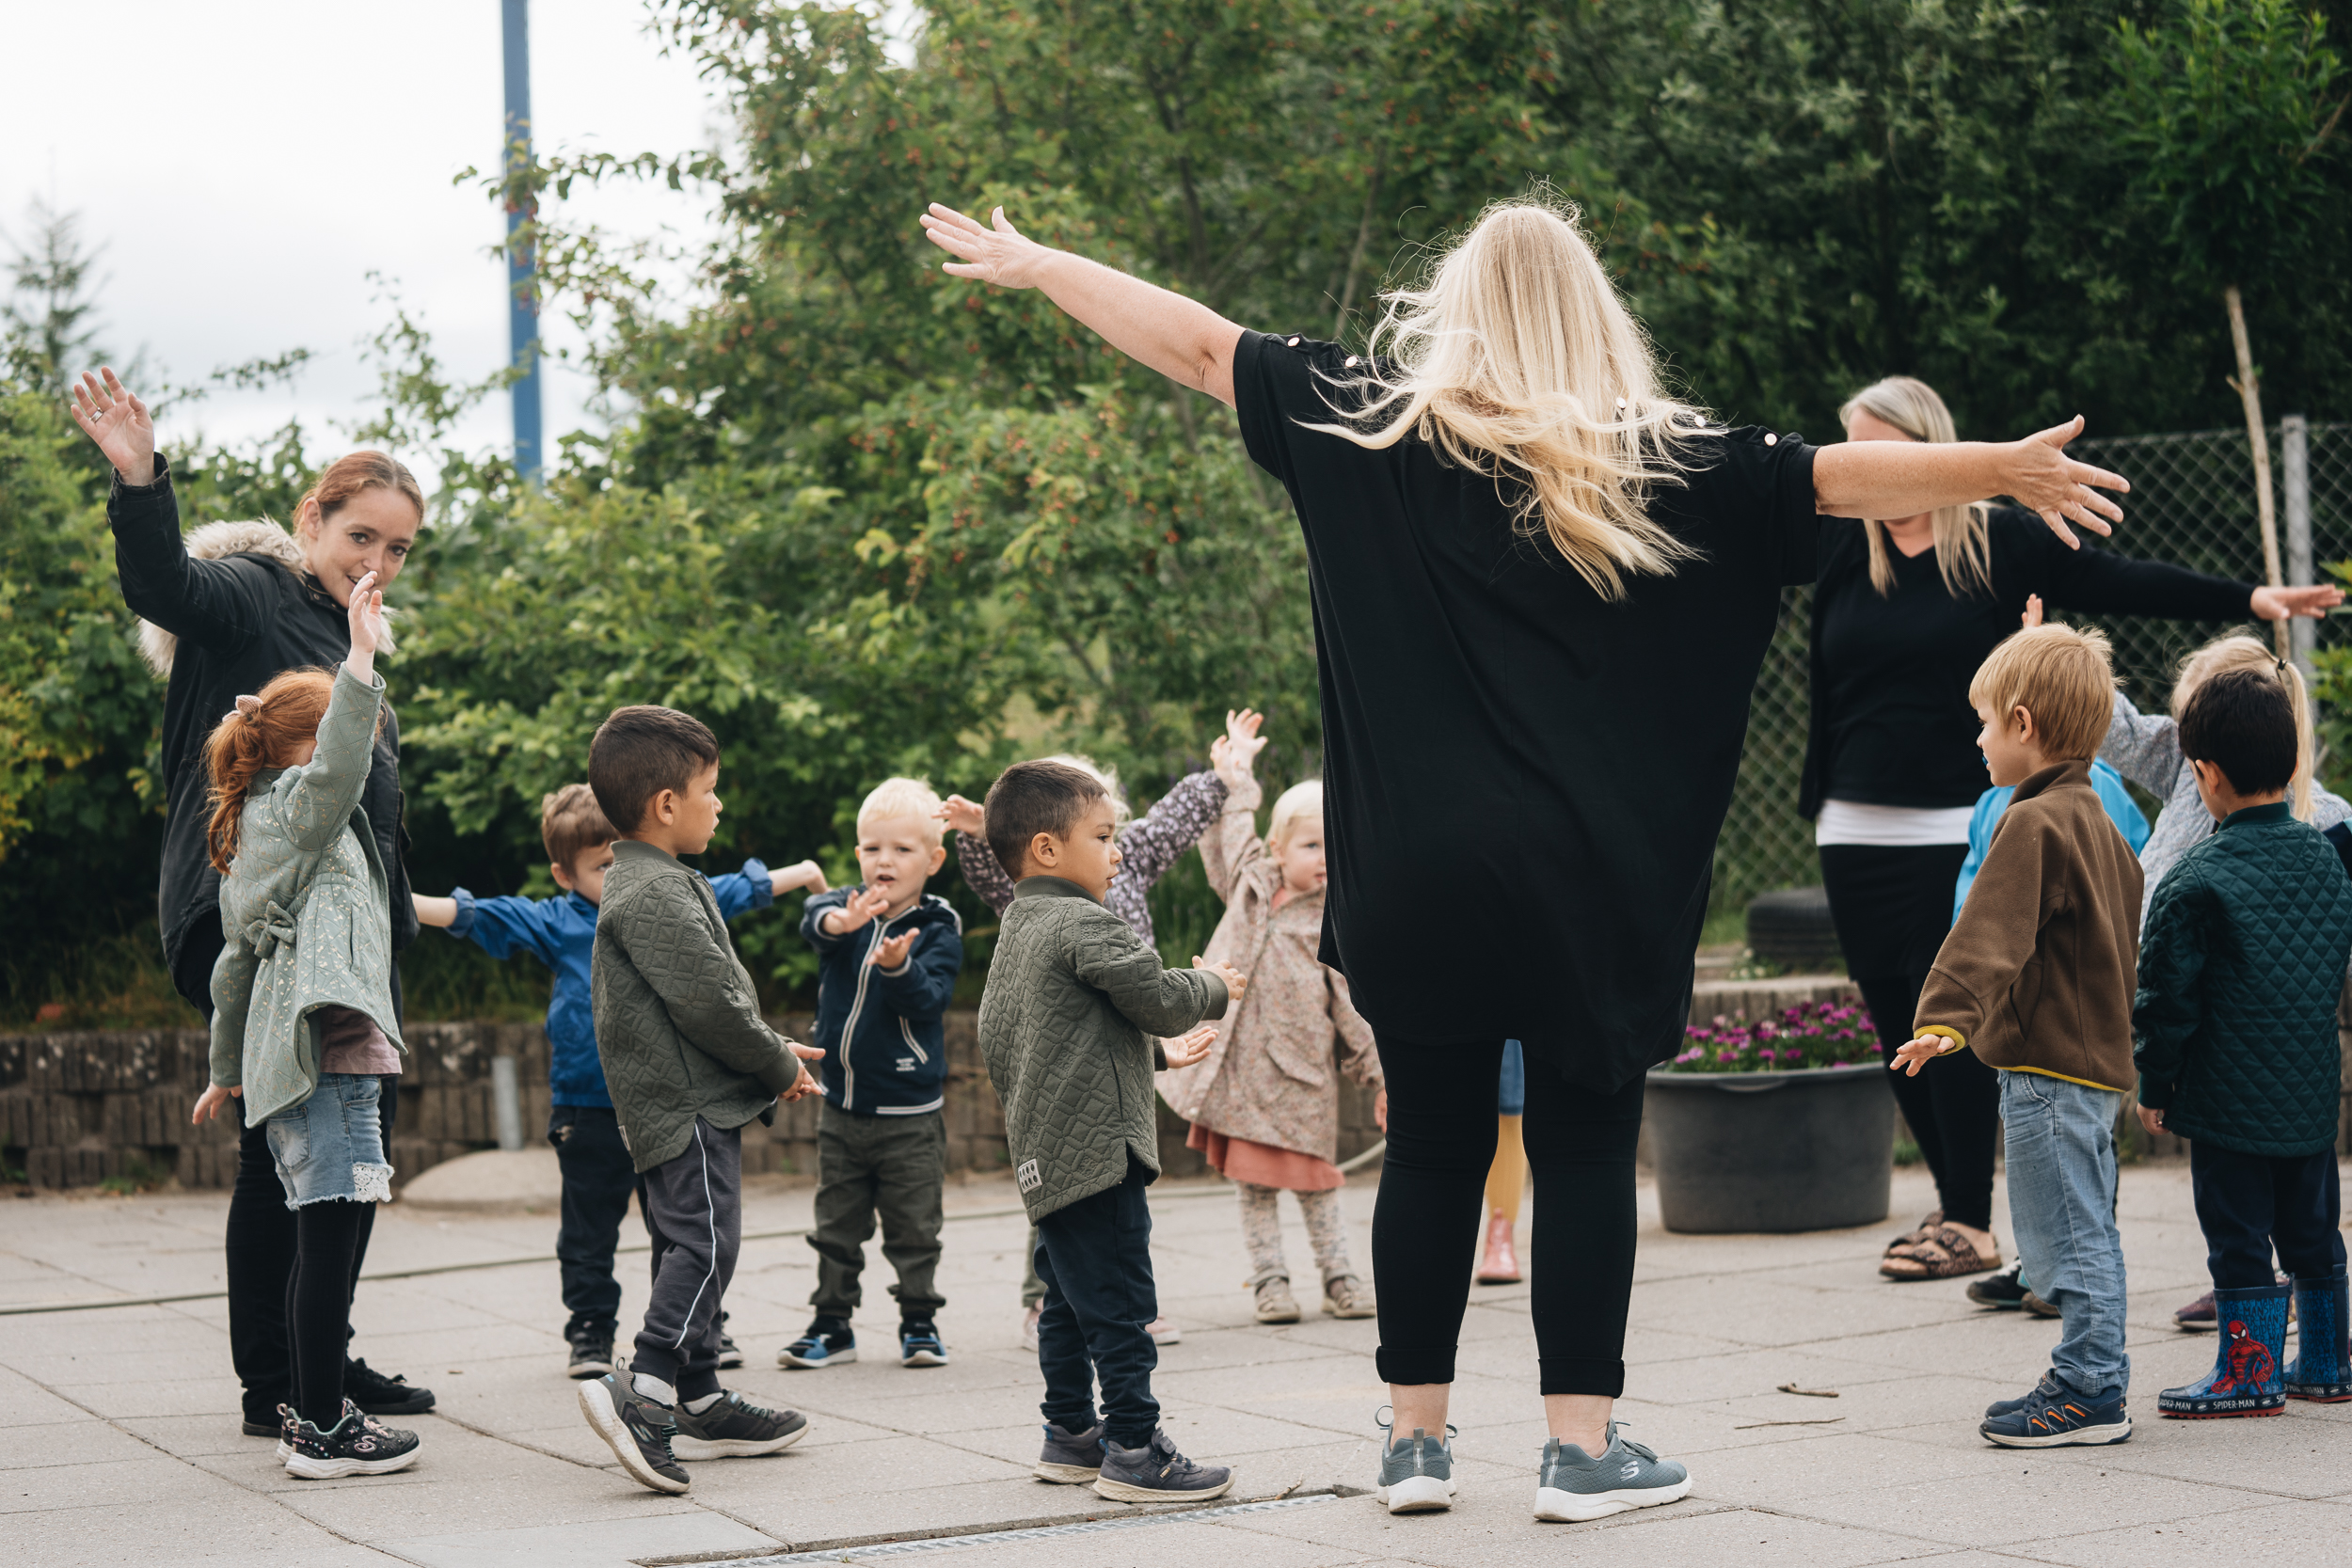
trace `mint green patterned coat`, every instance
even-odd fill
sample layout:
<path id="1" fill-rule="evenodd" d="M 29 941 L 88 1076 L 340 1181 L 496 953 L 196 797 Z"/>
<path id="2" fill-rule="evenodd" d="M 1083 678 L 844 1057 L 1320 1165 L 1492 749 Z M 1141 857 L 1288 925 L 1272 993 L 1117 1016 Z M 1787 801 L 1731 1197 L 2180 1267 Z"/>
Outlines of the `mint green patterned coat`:
<path id="1" fill-rule="evenodd" d="M 211 1080 L 223 1087 L 243 1086 L 248 1126 L 306 1101 L 317 1088 L 321 1048 L 318 1010 L 332 1005 L 371 1016 L 395 1049 L 405 1053 L 390 996 L 391 955 L 388 878 L 359 800 L 372 765 L 373 742 L 385 689 L 381 677 L 364 686 L 339 665 L 313 760 L 304 766 L 258 774 L 241 817 L 239 849 L 221 886 L 220 908 L 226 944 L 212 975 Z"/>

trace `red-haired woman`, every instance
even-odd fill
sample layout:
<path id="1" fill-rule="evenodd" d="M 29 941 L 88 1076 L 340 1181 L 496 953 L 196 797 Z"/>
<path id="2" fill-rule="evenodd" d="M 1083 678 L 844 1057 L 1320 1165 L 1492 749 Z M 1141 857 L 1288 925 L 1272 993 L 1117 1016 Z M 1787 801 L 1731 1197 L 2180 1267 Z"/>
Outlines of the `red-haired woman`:
<path id="1" fill-rule="evenodd" d="M 355 452 L 329 466 L 298 505 L 291 533 L 270 521 L 211 523 L 183 537 L 167 459 L 157 451 L 150 411 L 107 368 L 73 388 L 73 418 L 116 468 L 107 506 L 125 603 L 142 618 L 141 647 L 158 674 L 168 677 L 161 744 L 167 812 L 158 907 L 166 957 L 179 992 L 211 1020 L 210 975 L 225 942 L 219 910 L 220 876 L 209 863 L 203 744 L 223 715 L 286 670 L 340 665 L 349 653 L 348 605 L 356 583 L 372 573 L 385 585 L 404 567 L 422 523 L 422 493 L 406 468 L 381 452 Z M 295 1218 L 288 1209 L 262 1123 L 245 1126 L 226 1234 L 231 1354 L 243 1388 L 245 1433 L 277 1438 L 278 1406 L 292 1399 L 286 1300 L 295 1255 Z M 397 721 L 387 703 L 362 801 L 389 881 L 393 951 L 405 947 L 418 931 L 401 852 L 402 818 Z M 350 1396 L 369 1414 L 416 1414 L 432 1408 L 432 1393 L 353 1362 L 345 1373 Z M 397 1098 L 391 1077 L 381 1098 L 382 1135 L 389 1149 Z M 368 1240 L 364 1219 L 351 1271 L 356 1281 Z"/>

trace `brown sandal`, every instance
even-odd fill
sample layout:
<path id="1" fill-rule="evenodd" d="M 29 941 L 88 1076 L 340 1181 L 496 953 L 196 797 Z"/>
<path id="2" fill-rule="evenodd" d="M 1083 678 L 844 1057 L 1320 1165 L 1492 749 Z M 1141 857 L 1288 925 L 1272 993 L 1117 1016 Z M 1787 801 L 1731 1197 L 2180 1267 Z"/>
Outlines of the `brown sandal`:
<path id="1" fill-rule="evenodd" d="M 1889 1243 L 1883 1256 L 1892 1258 L 1929 1240 L 1943 1224 L 1944 1212 L 1940 1208 L 1927 1214 L 1915 1228 L 1894 1239 Z"/>
<path id="2" fill-rule="evenodd" d="M 1899 1281 L 1944 1279 L 1994 1271 L 2002 1266 L 1997 1253 L 1989 1260 L 1961 1233 L 1948 1226 L 1940 1226 L 1930 1235 L 1911 1248 L 1890 1254 L 1882 1263 L 1880 1271 L 1883 1276 Z M 1938 1259 L 1925 1250 L 1931 1247 L 1939 1248 L 1945 1255 Z M 1895 1267 L 1899 1263 L 1916 1264 L 1917 1272 Z"/>

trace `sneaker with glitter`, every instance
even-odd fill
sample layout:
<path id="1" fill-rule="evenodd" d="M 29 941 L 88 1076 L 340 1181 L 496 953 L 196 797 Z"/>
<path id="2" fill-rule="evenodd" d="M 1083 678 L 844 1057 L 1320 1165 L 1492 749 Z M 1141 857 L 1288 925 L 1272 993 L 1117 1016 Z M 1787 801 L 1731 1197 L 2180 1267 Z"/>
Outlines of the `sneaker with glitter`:
<path id="1" fill-rule="evenodd" d="M 354 1475 L 384 1474 L 403 1469 L 416 1462 L 421 1444 L 415 1433 L 388 1427 L 370 1419 L 351 1400 L 345 1399 L 338 1423 L 326 1431 L 294 1415 L 280 1443 L 287 1450 L 283 1463 L 288 1474 L 306 1479 L 335 1479 Z"/>
<path id="2" fill-rule="evenodd" d="M 1589 1521 L 1637 1509 L 1673 1503 L 1687 1496 L 1692 1483 L 1687 1468 L 1678 1462 L 1661 1460 L 1655 1450 L 1623 1437 L 1615 1421 L 1607 1426 L 1608 1445 L 1597 1459 L 1580 1446 L 1549 1439 L 1543 1451 L 1534 1516 L 1544 1521 Z"/>
<path id="3" fill-rule="evenodd" d="M 1408 1438 L 1397 1440 L 1391 1423 L 1375 1418 L 1385 1433 L 1376 1498 L 1393 1514 L 1450 1510 L 1458 1486 L 1452 1474 L 1454 1427 L 1447 1425 L 1442 1437 L 1432 1438 L 1423 1428 L 1415 1428 Z"/>

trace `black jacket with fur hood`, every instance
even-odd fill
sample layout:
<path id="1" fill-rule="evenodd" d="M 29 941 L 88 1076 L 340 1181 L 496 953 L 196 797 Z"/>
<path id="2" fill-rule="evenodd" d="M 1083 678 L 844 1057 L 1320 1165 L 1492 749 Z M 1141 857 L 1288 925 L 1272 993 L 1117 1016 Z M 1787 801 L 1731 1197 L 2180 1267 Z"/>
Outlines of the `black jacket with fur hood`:
<path id="1" fill-rule="evenodd" d="M 167 462 L 158 453 L 156 479 L 148 486 L 130 486 L 116 476 L 107 504 L 120 585 L 127 606 L 142 618 L 141 651 L 159 675 L 167 676 L 161 755 L 168 800 L 158 911 L 167 960 L 181 980 L 183 955 L 195 969 L 180 989 L 209 1014 L 207 981 L 221 939 L 216 934 L 220 879 L 209 863 L 205 834 L 209 816 L 202 751 L 210 733 L 239 694 L 255 693 L 272 677 L 292 668 L 337 666 L 349 652 L 347 613 L 308 576 L 294 542 L 284 529 L 266 521 L 211 523 L 183 536 Z M 418 929 L 405 867 L 397 721 L 388 701 L 362 800 L 389 884 L 392 945 L 396 952 L 413 941 Z M 189 948 L 190 936 L 204 927 L 200 952 Z"/>

